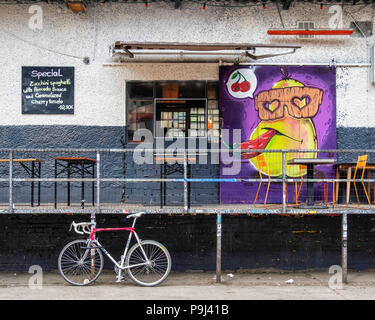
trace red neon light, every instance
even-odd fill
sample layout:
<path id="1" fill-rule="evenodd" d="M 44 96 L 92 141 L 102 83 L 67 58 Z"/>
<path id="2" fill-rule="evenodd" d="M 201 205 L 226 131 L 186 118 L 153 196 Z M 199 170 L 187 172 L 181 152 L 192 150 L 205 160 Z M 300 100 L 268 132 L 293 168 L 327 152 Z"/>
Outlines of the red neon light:
<path id="1" fill-rule="evenodd" d="M 291 29 L 287 30 L 283 29 L 272 29 L 274 30 L 269 30 L 267 31 L 268 35 L 350 35 L 355 31 L 351 29 L 325 29 L 305 30 Z"/>

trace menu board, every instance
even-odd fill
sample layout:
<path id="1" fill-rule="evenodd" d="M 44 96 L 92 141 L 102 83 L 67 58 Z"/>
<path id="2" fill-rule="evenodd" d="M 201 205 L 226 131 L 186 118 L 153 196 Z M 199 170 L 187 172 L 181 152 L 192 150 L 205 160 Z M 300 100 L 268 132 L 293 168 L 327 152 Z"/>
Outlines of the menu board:
<path id="1" fill-rule="evenodd" d="M 52 67 L 24 66 L 22 69 L 22 114 L 74 114 L 74 67 Z"/>

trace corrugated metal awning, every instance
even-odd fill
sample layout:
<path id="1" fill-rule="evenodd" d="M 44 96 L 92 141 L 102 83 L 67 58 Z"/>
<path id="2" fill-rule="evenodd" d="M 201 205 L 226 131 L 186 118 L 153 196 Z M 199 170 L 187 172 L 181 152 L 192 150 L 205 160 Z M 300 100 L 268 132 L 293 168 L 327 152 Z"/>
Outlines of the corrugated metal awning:
<path id="1" fill-rule="evenodd" d="M 269 58 L 282 55 L 291 54 L 301 47 L 297 45 L 283 44 L 267 44 L 245 43 L 171 43 L 161 42 L 157 43 L 151 42 L 128 42 L 116 41 L 110 48 L 111 62 L 191 62 L 217 62 L 221 61 L 226 62 L 250 62 L 254 60 Z M 255 52 L 258 48 L 267 50 L 269 51 L 259 54 Z"/>

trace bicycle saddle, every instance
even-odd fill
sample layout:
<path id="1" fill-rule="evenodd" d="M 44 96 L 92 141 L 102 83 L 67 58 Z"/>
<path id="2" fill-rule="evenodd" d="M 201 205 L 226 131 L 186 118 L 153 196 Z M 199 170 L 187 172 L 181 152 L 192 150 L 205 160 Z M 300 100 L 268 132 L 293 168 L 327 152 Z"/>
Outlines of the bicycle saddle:
<path id="1" fill-rule="evenodd" d="M 128 215 L 127 218 L 138 218 L 142 216 L 142 215 L 146 213 L 144 212 L 139 212 L 139 213 Z"/>

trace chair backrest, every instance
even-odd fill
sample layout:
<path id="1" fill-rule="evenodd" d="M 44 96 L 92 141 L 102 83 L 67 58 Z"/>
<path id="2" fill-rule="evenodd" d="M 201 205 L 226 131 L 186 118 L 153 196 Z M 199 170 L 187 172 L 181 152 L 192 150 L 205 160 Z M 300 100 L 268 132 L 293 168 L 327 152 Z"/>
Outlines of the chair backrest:
<path id="1" fill-rule="evenodd" d="M 361 155 L 363 156 L 358 156 L 357 165 L 356 164 L 356 169 L 363 168 L 367 167 L 366 166 L 368 155 Z"/>
<path id="2" fill-rule="evenodd" d="M 371 206 L 371 204 L 370 199 L 363 180 L 364 175 L 366 168 L 366 166 L 368 155 L 367 155 L 358 156 L 358 158 L 356 168 L 355 170 L 354 177 L 352 178 L 356 179 L 356 174 L 358 169 L 362 169 L 361 181 L 364 189 L 364 191 L 370 208 Z M 354 183 L 356 194 L 358 205 L 359 208 L 360 203 L 356 186 L 355 181 Z"/>
<path id="3" fill-rule="evenodd" d="M 257 163 L 259 167 L 260 168 L 261 168 L 266 172 L 269 174 L 269 169 L 267 161 L 264 155 L 263 154 L 259 154 L 261 155 L 258 155 L 256 159 L 257 159 Z"/>
<path id="4" fill-rule="evenodd" d="M 354 174 L 354 178 L 355 180 L 358 169 L 362 169 L 362 174 L 361 176 L 362 180 L 365 172 L 365 171 L 368 155 L 361 155 L 363 156 L 358 156 L 358 158 Z"/>

